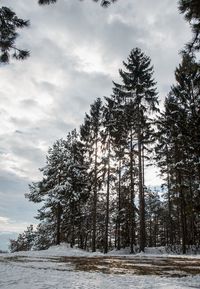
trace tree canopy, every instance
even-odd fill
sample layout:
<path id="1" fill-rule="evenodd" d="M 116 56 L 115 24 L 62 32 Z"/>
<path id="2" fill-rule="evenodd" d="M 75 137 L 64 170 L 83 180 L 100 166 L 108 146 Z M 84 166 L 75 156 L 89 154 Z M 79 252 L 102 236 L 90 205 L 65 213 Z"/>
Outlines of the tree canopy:
<path id="1" fill-rule="evenodd" d="M 0 10 L 0 63 L 9 63 L 10 58 L 14 58 L 20 60 L 22 60 L 28 57 L 30 53 L 27 50 L 18 48 L 15 43 L 18 36 L 17 30 L 25 27 L 29 26 L 29 21 L 18 18 L 15 12 L 7 7 L 1 7 Z M 190 24 L 193 33 L 193 37 L 191 41 L 187 45 L 187 51 L 192 52 L 200 50 L 200 4 L 199 0 L 179 0 L 178 8 L 181 13 L 184 14 L 185 18 Z M 103 7 L 107 7 L 118 0 L 93 0 L 94 2 L 98 2 Z M 53 4 L 57 2 L 57 0 L 38 0 L 39 5 L 48 5 Z"/>
<path id="2" fill-rule="evenodd" d="M 29 26 L 29 21 L 18 18 L 16 14 L 12 10 L 7 7 L 1 7 L 0 10 L 0 63 L 8 63 L 11 56 L 12 57 L 19 60 L 26 59 L 29 55 L 29 51 L 17 48 L 15 44 L 16 40 L 18 36 L 17 29 L 21 29 Z"/>
<path id="3" fill-rule="evenodd" d="M 182 14 L 184 14 L 186 21 L 188 21 L 192 29 L 193 34 L 193 38 L 187 45 L 187 50 L 189 50 L 191 52 L 200 50 L 200 1 L 198 0 L 179 0 L 179 9 Z"/>
<path id="4" fill-rule="evenodd" d="M 95 2 L 100 2 L 101 6 L 103 7 L 107 7 L 112 3 L 116 2 L 118 0 L 92 0 Z M 48 5 L 54 3 L 58 2 L 56 1 L 58 0 L 40 0 L 37 2 L 41 5 L 46 5 L 46 4 Z M 79 0 L 82 1 L 84 0 Z"/>
<path id="5" fill-rule="evenodd" d="M 0 63 L 9 63 L 10 59 L 10 58 L 14 58 L 18 60 L 22 60 L 27 58 L 30 54 L 31 53 L 27 50 L 18 48 L 15 43 L 18 36 L 17 30 L 26 27 L 28 27 L 30 23 L 29 20 L 24 20 L 18 17 L 14 11 L 7 7 L 1 7 L 0 10 Z M 112 3 L 118 1 L 116 0 L 92 0 L 95 2 L 100 2 L 101 6 L 103 7 L 107 7 Z M 53 4 L 57 2 L 57 0 L 38 0 L 39 5 L 46 5 Z"/>

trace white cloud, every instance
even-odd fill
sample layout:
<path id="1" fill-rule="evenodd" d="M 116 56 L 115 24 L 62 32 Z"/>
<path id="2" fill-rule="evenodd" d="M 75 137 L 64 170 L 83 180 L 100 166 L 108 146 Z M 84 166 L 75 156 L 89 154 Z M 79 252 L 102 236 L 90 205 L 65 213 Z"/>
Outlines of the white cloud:
<path id="1" fill-rule="evenodd" d="M 5 234 L 10 233 L 19 233 L 24 231 L 30 224 L 26 222 L 20 222 L 22 223 L 9 219 L 11 218 L 0 216 L 0 232 Z"/>

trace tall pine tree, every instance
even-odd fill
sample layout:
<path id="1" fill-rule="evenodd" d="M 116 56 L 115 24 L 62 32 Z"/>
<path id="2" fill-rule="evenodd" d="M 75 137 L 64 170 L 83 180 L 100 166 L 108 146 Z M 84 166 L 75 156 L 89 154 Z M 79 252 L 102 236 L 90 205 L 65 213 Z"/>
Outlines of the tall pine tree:
<path id="1" fill-rule="evenodd" d="M 150 124 L 151 122 L 150 113 L 158 111 L 157 107 L 158 101 L 155 85 L 153 78 L 153 69 L 150 58 L 149 58 L 138 48 L 132 50 L 126 62 L 123 62 L 125 69 L 119 71 L 123 84 L 114 83 L 114 92 L 119 101 L 123 113 L 125 128 L 127 130 L 129 138 L 130 160 L 130 177 L 131 205 L 132 209 L 131 218 L 131 222 L 133 222 L 135 213 L 134 206 L 135 190 L 134 175 L 135 159 L 133 154 L 137 155 L 138 167 L 138 181 L 139 201 L 140 223 L 140 250 L 144 252 L 145 244 L 145 207 L 144 184 L 144 155 L 145 145 L 150 141 L 152 133 Z M 131 228 L 131 252 L 133 251 L 134 233 L 133 223 L 132 223 Z"/>

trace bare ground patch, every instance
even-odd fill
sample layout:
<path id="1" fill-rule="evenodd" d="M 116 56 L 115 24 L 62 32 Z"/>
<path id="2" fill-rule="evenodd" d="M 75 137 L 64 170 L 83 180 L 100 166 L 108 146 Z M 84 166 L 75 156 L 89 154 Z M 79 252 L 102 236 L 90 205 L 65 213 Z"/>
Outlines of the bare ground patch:
<path id="1" fill-rule="evenodd" d="M 101 272 L 109 274 L 123 274 L 148 275 L 154 275 L 174 277 L 182 277 L 190 275 L 200 275 L 200 260 L 194 260 L 179 258 L 164 258 L 160 257 L 154 258 L 137 257 L 133 258 L 125 257 L 108 257 L 104 256 L 102 257 L 62 257 L 61 260 L 63 262 L 71 263 L 75 265 L 75 270 L 86 271 L 90 271 Z"/>
<path id="2" fill-rule="evenodd" d="M 144 275 L 154 275 L 166 277 L 182 277 L 189 276 L 200 275 L 200 260 L 196 259 L 173 257 L 163 257 L 125 256 L 105 256 L 85 257 L 81 257 L 75 256 L 69 257 L 65 256 L 61 257 L 38 257 L 16 256 L 11 257 L 6 257 L 0 258 L 0 262 L 5 262 L 7 263 L 12 262 L 22 264 L 26 264 L 30 268 L 34 262 L 39 263 L 38 265 L 34 266 L 34 268 L 47 270 L 47 269 L 63 271 L 75 270 L 79 271 L 92 272 L 99 272 L 107 274 L 121 274 Z M 55 266 L 48 267 L 48 262 L 49 263 L 54 263 Z M 47 266 L 40 266 L 40 264 L 45 263 Z M 62 264 L 62 268 L 58 267 Z"/>

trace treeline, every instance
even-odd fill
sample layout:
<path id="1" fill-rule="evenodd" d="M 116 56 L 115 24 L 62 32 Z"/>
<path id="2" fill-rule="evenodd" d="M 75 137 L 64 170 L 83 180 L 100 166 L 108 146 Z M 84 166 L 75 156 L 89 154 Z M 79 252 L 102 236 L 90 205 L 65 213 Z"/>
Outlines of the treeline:
<path id="1" fill-rule="evenodd" d="M 111 96 L 95 100 L 80 127 L 79 131 L 75 130 L 69 132 L 66 139 L 57 140 L 49 150 L 46 159 L 46 165 L 41 170 L 43 177 L 39 182 L 32 183 L 26 196 L 30 201 L 41 204 L 37 217 L 39 224 L 35 232 L 31 226 L 16 240 L 11 240 L 11 251 L 47 248 L 51 245 L 66 242 L 83 249 L 95 251 L 100 250 L 107 253 L 109 249 L 130 247 L 130 253 L 143 250 L 148 246 L 181 246 L 183 254 L 187 251 L 188 246 L 199 246 L 200 234 L 200 66 L 194 57 L 184 52 L 181 63 L 175 72 L 176 81 L 166 99 L 163 112 L 159 112 L 156 84 L 153 78 L 153 70 L 150 59 L 139 48 L 132 50 L 126 62 L 122 62 L 125 68 L 120 70 L 121 83 L 113 82 L 113 92 Z M 164 182 L 163 195 L 153 190 L 153 182 L 151 188 L 145 187 L 145 166 L 151 162 L 159 166 Z"/>

